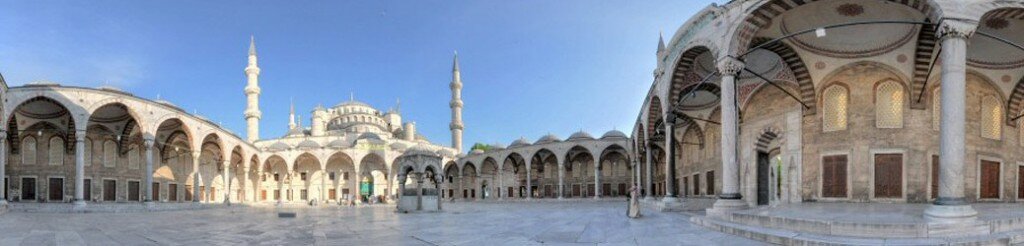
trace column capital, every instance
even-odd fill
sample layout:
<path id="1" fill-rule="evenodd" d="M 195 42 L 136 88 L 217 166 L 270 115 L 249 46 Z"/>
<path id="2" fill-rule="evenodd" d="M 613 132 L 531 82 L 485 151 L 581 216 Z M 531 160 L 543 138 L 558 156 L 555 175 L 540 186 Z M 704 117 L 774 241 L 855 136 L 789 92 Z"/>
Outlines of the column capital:
<path id="1" fill-rule="evenodd" d="M 745 67 L 745 63 L 733 57 L 729 56 L 719 60 L 717 63 L 717 68 L 720 74 L 725 75 L 730 75 L 734 76 L 739 74 Z"/>
<path id="2" fill-rule="evenodd" d="M 939 23 L 937 33 L 939 40 L 950 38 L 967 39 L 974 34 L 977 28 L 977 23 L 969 23 L 968 21 L 955 19 L 947 19 Z"/>
<path id="3" fill-rule="evenodd" d="M 154 145 L 155 143 L 155 139 L 151 137 L 144 137 L 143 139 L 144 145 L 147 149 L 151 149 Z"/>
<path id="4" fill-rule="evenodd" d="M 671 129 L 672 127 L 677 121 L 679 117 L 676 113 L 672 112 L 670 112 L 666 114 L 665 118 L 666 128 L 667 128 Z"/>

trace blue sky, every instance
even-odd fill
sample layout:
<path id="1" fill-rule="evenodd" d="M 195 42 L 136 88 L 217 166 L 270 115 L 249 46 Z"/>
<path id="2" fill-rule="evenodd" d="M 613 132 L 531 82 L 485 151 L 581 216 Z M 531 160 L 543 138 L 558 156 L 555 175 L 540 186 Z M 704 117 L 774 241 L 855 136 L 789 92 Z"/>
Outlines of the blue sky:
<path id="1" fill-rule="evenodd" d="M 205 116 L 240 134 L 244 134 L 244 69 L 250 33 L 255 36 L 262 72 L 260 80 L 262 120 L 261 138 L 279 137 L 286 132 L 289 98 L 293 98 L 304 124 L 309 125 L 309 112 L 318 104 L 329 106 L 348 100 L 350 95 L 385 111 L 399 98 L 404 119 L 417 122 L 418 131 L 437 144 L 450 144 L 448 100 L 452 53 L 458 49 L 464 85 L 465 147 L 477 142 L 507 144 L 521 135 L 532 141 L 549 132 L 564 138 L 581 128 L 597 136 L 614 127 L 628 133 L 652 80 L 658 31 L 664 31 L 667 40 L 691 15 L 715 1 L 674 0 L 660 1 L 537 1 L 425 1 L 27 1 L 5 2 L 0 10 L 0 72 L 12 87 L 41 79 L 76 86 L 114 86 L 145 98 L 160 98 Z"/>

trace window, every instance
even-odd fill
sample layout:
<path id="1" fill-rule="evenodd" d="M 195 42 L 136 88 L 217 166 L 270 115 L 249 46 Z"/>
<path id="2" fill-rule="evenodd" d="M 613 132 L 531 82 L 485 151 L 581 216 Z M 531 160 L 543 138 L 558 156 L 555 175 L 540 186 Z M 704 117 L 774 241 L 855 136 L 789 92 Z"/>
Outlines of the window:
<path id="1" fill-rule="evenodd" d="M 940 129 L 941 115 L 941 92 L 938 87 L 933 91 L 932 104 L 932 128 L 937 131 Z"/>
<path id="2" fill-rule="evenodd" d="M 875 119 L 877 128 L 902 128 L 903 124 L 904 92 L 902 86 L 897 82 L 892 80 L 883 82 L 876 87 L 875 98 Z"/>
<path id="3" fill-rule="evenodd" d="M 48 165 L 58 166 L 63 164 L 64 154 L 64 141 L 59 137 L 54 136 L 50 138 L 49 142 L 48 151 Z"/>
<path id="4" fill-rule="evenodd" d="M 85 142 L 85 146 L 84 157 L 85 161 L 84 166 L 91 166 L 92 164 L 92 157 L 93 145 L 91 140 L 87 138 L 86 138 Z"/>
<path id="5" fill-rule="evenodd" d="M 128 156 L 128 164 L 130 169 L 139 169 L 140 156 L 138 148 L 138 146 L 133 144 L 129 147 Z"/>
<path id="6" fill-rule="evenodd" d="M 329 180 L 334 181 L 336 179 L 335 174 L 335 172 L 329 172 Z"/>
<path id="7" fill-rule="evenodd" d="M 349 174 L 348 172 L 344 172 L 343 175 L 343 180 L 347 180 L 345 181 L 349 180 Z"/>
<path id="8" fill-rule="evenodd" d="M 994 96 L 985 96 L 982 100 L 981 112 L 982 126 L 982 137 L 997 140 L 1001 139 L 1002 109 L 999 100 Z"/>
<path id="9" fill-rule="evenodd" d="M 35 138 L 29 136 L 24 139 L 22 143 L 22 164 L 26 165 L 30 165 L 35 164 L 36 160 L 36 149 L 37 147 Z"/>
<path id="10" fill-rule="evenodd" d="M 307 173 L 305 172 L 301 172 L 300 175 L 300 180 L 305 181 L 307 180 Z"/>
<path id="11" fill-rule="evenodd" d="M 848 92 L 845 87 L 838 85 L 832 85 L 825 90 L 823 94 L 823 131 L 826 132 L 843 130 L 847 130 L 847 116 Z"/>
<path id="12" fill-rule="evenodd" d="M 274 180 L 275 181 L 280 181 L 280 175 L 278 173 L 274 173 L 276 174 L 273 174 Z"/>
<path id="13" fill-rule="evenodd" d="M 115 142 L 111 140 L 106 140 L 103 145 L 103 163 L 104 167 L 116 167 L 116 160 L 117 156 L 116 149 L 117 148 Z"/>

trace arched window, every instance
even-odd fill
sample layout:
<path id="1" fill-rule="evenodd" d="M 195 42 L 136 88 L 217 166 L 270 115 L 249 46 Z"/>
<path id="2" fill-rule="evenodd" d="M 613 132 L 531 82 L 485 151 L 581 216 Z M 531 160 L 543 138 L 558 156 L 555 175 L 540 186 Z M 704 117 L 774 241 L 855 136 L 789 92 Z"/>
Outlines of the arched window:
<path id="1" fill-rule="evenodd" d="M 892 80 L 883 82 L 876 87 L 875 96 L 875 119 L 877 128 L 903 128 L 903 111 L 905 98 L 905 94 L 903 88 L 898 82 Z"/>
<path id="2" fill-rule="evenodd" d="M 941 92 L 939 88 L 935 88 L 933 93 L 932 102 L 932 128 L 937 131 L 940 129 L 941 115 Z"/>
<path id="3" fill-rule="evenodd" d="M 1001 105 L 998 99 L 994 96 L 985 96 L 982 100 L 981 111 L 982 129 L 981 133 L 984 138 L 997 140 L 1001 139 L 1001 133 L 1002 111 Z"/>
<path id="4" fill-rule="evenodd" d="M 106 140 L 103 145 L 103 167 L 116 167 L 116 160 L 117 156 L 116 149 L 116 143 L 111 140 Z"/>
<path id="5" fill-rule="evenodd" d="M 22 165 L 31 165 L 36 163 L 36 152 L 37 146 L 36 141 L 34 137 L 28 136 L 22 142 Z"/>
<path id="6" fill-rule="evenodd" d="M 838 85 L 833 85 L 825 89 L 823 96 L 823 131 L 826 132 L 843 130 L 847 130 L 847 118 L 848 96 L 848 92 L 845 87 Z"/>
<path id="7" fill-rule="evenodd" d="M 138 145 L 133 144 L 129 147 L 128 156 L 128 164 L 130 169 L 138 169 L 139 167 L 139 159 L 140 155 L 139 154 Z"/>
<path id="8" fill-rule="evenodd" d="M 55 136 L 50 138 L 49 142 L 48 151 L 48 164 L 51 165 L 58 166 L 63 164 L 64 154 L 64 141 L 59 137 Z"/>
<path id="9" fill-rule="evenodd" d="M 87 138 L 86 137 L 85 144 L 84 157 L 85 161 L 84 166 L 91 166 L 93 161 L 92 158 L 93 149 L 93 145 L 91 139 Z"/>

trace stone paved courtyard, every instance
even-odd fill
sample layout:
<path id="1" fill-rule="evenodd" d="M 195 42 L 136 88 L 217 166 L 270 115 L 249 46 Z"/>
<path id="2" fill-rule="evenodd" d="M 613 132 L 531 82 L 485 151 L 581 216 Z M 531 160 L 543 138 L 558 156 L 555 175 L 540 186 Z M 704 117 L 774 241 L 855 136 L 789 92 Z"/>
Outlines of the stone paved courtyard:
<path id="1" fill-rule="evenodd" d="M 645 213 L 646 217 L 636 220 L 628 220 L 624 214 L 625 202 L 535 202 L 527 203 L 446 203 L 445 212 L 430 214 L 396 214 L 393 207 L 321 208 L 250 208 L 236 207 L 204 210 L 114 214 L 109 213 L 72 214 L 13 212 L 0 216 L 0 245 L 321 245 L 537 245 L 541 244 L 572 245 L 760 245 L 758 242 L 712 231 L 690 224 L 686 215 L 678 213 Z M 278 210 L 296 212 L 296 218 L 277 218 Z"/>

